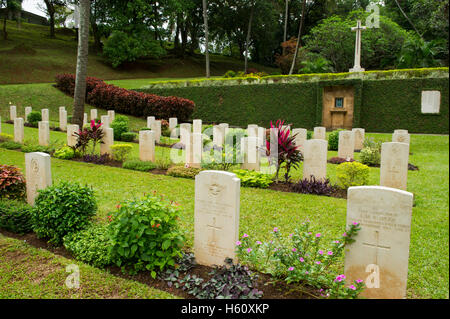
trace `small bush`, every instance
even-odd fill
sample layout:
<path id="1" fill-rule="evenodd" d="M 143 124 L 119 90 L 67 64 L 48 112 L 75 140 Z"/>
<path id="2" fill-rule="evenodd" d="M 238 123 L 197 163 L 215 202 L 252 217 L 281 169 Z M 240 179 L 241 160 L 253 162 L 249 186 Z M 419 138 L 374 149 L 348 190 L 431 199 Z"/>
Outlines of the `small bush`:
<path id="1" fill-rule="evenodd" d="M 20 169 L 14 166 L 0 165 L 0 198 L 16 199 L 20 199 L 24 198 L 26 191 L 26 186 L 25 179 Z"/>
<path id="2" fill-rule="evenodd" d="M 4 142 L 11 141 L 14 139 L 14 136 L 9 134 L 4 133 L 0 133 L 0 142 Z"/>
<path id="3" fill-rule="evenodd" d="M 360 151 L 360 162 L 366 165 L 371 166 L 376 166 L 380 165 L 381 158 L 381 154 L 379 148 L 365 147 Z"/>
<path id="4" fill-rule="evenodd" d="M 66 235 L 63 240 L 64 247 L 78 260 L 89 264 L 93 266 L 102 268 L 111 264 L 112 264 L 112 259 L 110 249 L 113 243 L 109 236 L 108 225 L 92 225 L 86 229 Z"/>
<path id="5" fill-rule="evenodd" d="M 28 115 L 27 120 L 29 124 L 30 124 L 34 127 L 37 127 L 39 121 L 42 121 L 42 117 L 41 112 L 35 111 L 33 111 L 29 114 Z"/>
<path id="6" fill-rule="evenodd" d="M 231 70 L 228 70 L 224 75 L 223 77 L 226 78 L 232 78 L 236 77 L 236 72 Z"/>
<path id="7" fill-rule="evenodd" d="M 35 201 L 35 207 L 32 213 L 32 217 L 33 229 L 39 238 L 48 238 L 50 243 L 61 244 L 64 236 L 70 233 L 78 231 L 87 227 L 90 222 L 90 218 L 96 214 L 97 206 L 93 190 L 89 187 L 81 185 L 77 183 L 66 182 L 63 182 L 40 191 Z"/>
<path id="8" fill-rule="evenodd" d="M 309 179 L 304 179 L 300 180 L 296 183 L 291 185 L 291 189 L 297 193 L 310 194 L 330 196 L 336 188 L 331 184 L 329 179 L 324 180 L 320 179 L 318 180 L 313 176 Z"/>
<path id="9" fill-rule="evenodd" d="M 127 269 L 132 273 L 146 269 L 151 271 L 152 278 L 156 277 L 156 270 L 162 270 L 168 266 L 174 266 L 178 257 L 181 257 L 181 249 L 184 243 L 184 239 L 177 223 L 179 217 L 179 213 L 175 205 L 163 202 L 159 196 L 153 195 L 148 195 L 142 199 L 129 201 L 119 204 L 116 212 L 113 213 L 109 228 L 112 241 L 111 252 L 113 259 L 118 266 L 122 267 L 123 271 Z"/>
<path id="10" fill-rule="evenodd" d="M 235 170 L 233 171 L 241 181 L 241 186 L 245 187 L 268 188 L 273 181 L 269 175 L 254 171 L 245 170 L 243 169 L 238 169 L 240 170 Z"/>
<path id="11" fill-rule="evenodd" d="M 7 141 L 0 144 L 0 147 L 3 148 L 11 150 L 17 150 L 22 148 L 23 146 L 22 144 L 17 142 L 11 141 Z"/>
<path id="12" fill-rule="evenodd" d="M 337 166 L 336 171 L 338 182 L 339 187 L 344 188 L 342 189 L 347 189 L 352 186 L 362 186 L 368 184 L 369 176 L 369 167 L 365 165 L 358 162 L 347 162 L 341 164 Z"/>
<path id="13" fill-rule="evenodd" d="M 16 233 L 21 234 L 31 233 L 32 229 L 31 218 L 31 214 L 32 206 L 29 205 L 21 201 L 9 200 L 0 200 L 0 228 Z"/>
<path id="14" fill-rule="evenodd" d="M 76 155 L 74 149 L 68 146 L 64 146 L 55 151 L 56 152 L 52 155 L 55 157 L 61 159 L 71 159 L 75 157 Z"/>
<path id="15" fill-rule="evenodd" d="M 349 158 L 349 160 L 345 159 L 347 158 L 335 157 L 331 157 L 333 158 L 330 158 L 327 162 L 331 164 L 340 164 L 346 162 L 354 162 L 354 159 Z"/>
<path id="16" fill-rule="evenodd" d="M 307 140 L 314 138 L 313 137 L 313 133 L 314 135 L 313 131 L 307 131 Z"/>
<path id="17" fill-rule="evenodd" d="M 328 149 L 331 150 L 336 151 L 338 150 L 339 138 L 339 132 L 344 130 L 340 129 L 338 130 L 336 130 L 330 133 L 328 137 Z"/>
<path id="18" fill-rule="evenodd" d="M 125 161 L 122 165 L 123 168 L 133 170 L 141 171 L 146 172 L 152 170 L 156 168 L 156 164 L 152 162 L 147 161 L 143 161 L 136 159 L 132 159 L 134 160 L 129 160 Z"/>
<path id="19" fill-rule="evenodd" d="M 112 156 L 115 161 L 119 161 L 121 162 L 125 161 L 130 154 L 133 148 L 132 145 L 126 144 L 116 144 L 111 146 L 110 147 L 110 148 L 112 152 Z"/>
<path id="20" fill-rule="evenodd" d="M 123 121 L 119 121 L 116 119 L 111 123 L 110 127 L 113 128 L 114 136 L 114 140 L 118 140 L 119 142 L 122 138 L 122 135 L 125 133 L 129 132 L 129 125 L 127 122 Z"/>
<path id="21" fill-rule="evenodd" d="M 177 166 L 173 166 L 168 169 L 167 174 L 167 175 L 175 177 L 179 177 L 188 178 L 194 179 L 196 175 L 200 173 L 203 169 L 188 167 L 186 167 L 178 165 Z"/>
<path id="22" fill-rule="evenodd" d="M 121 134 L 120 139 L 121 141 L 128 142 L 132 142 L 136 140 L 137 136 L 137 134 L 132 132 L 125 132 Z"/>

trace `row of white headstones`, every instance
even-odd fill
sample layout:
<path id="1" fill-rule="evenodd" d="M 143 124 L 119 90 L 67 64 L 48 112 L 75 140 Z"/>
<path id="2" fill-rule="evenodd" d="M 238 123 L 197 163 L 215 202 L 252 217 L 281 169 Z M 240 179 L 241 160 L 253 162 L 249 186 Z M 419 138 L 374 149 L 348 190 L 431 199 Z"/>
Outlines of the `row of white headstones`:
<path id="1" fill-rule="evenodd" d="M 406 190 L 408 166 L 410 137 L 407 130 L 395 130 L 392 136 L 392 142 L 382 144 L 380 172 L 380 185 Z M 296 128 L 291 131 L 295 136 L 295 144 L 299 146 L 304 158 L 303 169 L 303 177 L 309 179 L 312 175 L 318 180 L 326 180 L 327 172 L 327 158 L 328 144 L 325 127 L 315 127 L 313 139 L 307 140 L 307 130 L 302 128 Z M 204 150 L 203 142 L 205 135 L 202 131 L 202 120 L 197 119 L 190 123 L 182 123 L 179 130 L 175 129 L 177 125 L 177 118 L 169 118 L 169 125 L 174 139 L 180 137 L 180 144 L 184 146 L 186 150 L 183 158 L 173 157 L 173 161 L 180 161 L 187 164 L 191 167 L 200 167 Z M 261 171 L 261 155 L 265 155 L 266 129 L 257 125 L 250 124 L 247 128 L 247 137 L 241 139 L 242 160 L 241 168 L 250 170 Z M 161 138 L 161 121 L 151 117 L 147 117 L 147 126 L 150 130 L 139 131 L 139 156 L 142 161 L 155 161 L 155 143 L 159 143 Z M 349 160 L 354 158 L 354 151 L 362 149 L 366 131 L 362 128 L 355 128 L 350 131 L 339 131 L 338 157 Z M 113 129 L 109 127 L 115 117 L 114 111 L 108 111 L 108 115 L 101 116 L 102 127 L 105 133 L 100 148 L 100 154 L 111 153 L 110 146 L 114 144 L 114 138 Z M 77 137 L 73 134 L 79 130 L 79 125 L 67 125 L 67 112 L 63 106 L 59 108 L 60 130 L 67 130 L 67 146 L 73 146 L 77 145 Z M 50 144 L 49 115 L 48 109 L 42 109 L 42 119 L 39 123 L 39 144 L 46 146 Z M 226 122 L 213 127 L 213 145 L 223 147 L 230 126 Z M 16 142 L 22 143 L 24 138 L 23 118 L 16 118 L 16 106 L 10 106 L 11 119 L 14 119 L 14 138 Z M 91 120 L 95 120 L 97 116 L 97 109 L 92 109 L 91 114 Z M 32 110 L 26 108 L 26 113 Z M 219 160 L 223 160 L 220 155 Z"/>
<path id="2" fill-rule="evenodd" d="M 402 190 L 381 186 L 349 187 L 347 198 L 347 225 L 357 222 L 362 226 L 354 242 L 345 248 L 345 275 L 349 284 L 358 279 L 364 280 L 366 285 L 363 295 L 368 298 L 405 298 L 406 294 L 413 194 Z M 235 247 L 239 237 L 240 181 L 234 173 L 210 170 L 200 172 L 195 179 L 194 251 L 196 260 L 199 264 L 210 266 L 223 264 L 225 258 L 229 257 L 236 261 Z M 32 206 L 38 191 L 52 185 L 50 156 L 45 153 L 25 153 L 27 200 Z"/>

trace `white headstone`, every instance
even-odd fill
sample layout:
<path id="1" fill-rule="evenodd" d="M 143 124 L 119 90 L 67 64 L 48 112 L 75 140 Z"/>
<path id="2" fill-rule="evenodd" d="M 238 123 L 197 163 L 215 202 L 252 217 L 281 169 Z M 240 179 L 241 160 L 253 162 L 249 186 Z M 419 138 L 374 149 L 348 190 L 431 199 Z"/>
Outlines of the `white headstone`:
<path id="1" fill-rule="evenodd" d="M 347 159 L 348 158 L 353 159 L 354 157 L 354 147 L 355 143 L 354 132 L 352 131 L 339 131 L 338 153 L 338 157 Z"/>
<path id="2" fill-rule="evenodd" d="M 200 133 L 188 133 L 186 137 L 187 142 L 185 152 L 185 163 L 192 167 L 197 168 L 201 168 L 201 164 L 203 147 L 203 135 Z"/>
<path id="3" fill-rule="evenodd" d="M 222 147 L 224 143 L 225 139 L 226 132 L 229 127 L 227 127 L 223 125 L 216 125 L 214 126 L 213 127 L 213 143 L 215 146 Z"/>
<path id="4" fill-rule="evenodd" d="M 92 120 L 96 120 L 98 116 L 98 114 L 97 109 L 91 109 L 90 114 L 90 118 L 91 122 Z"/>
<path id="5" fill-rule="evenodd" d="M 103 127 L 104 135 L 102 139 L 103 143 L 101 144 L 100 145 L 100 153 L 101 155 L 106 154 L 112 154 L 110 146 L 111 147 L 114 143 L 114 136 L 113 129 L 111 128 L 104 128 Z"/>
<path id="6" fill-rule="evenodd" d="M 79 126 L 75 124 L 72 124 L 67 126 L 67 145 L 70 146 L 75 146 L 77 143 L 78 138 L 77 137 L 74 133 L 79 131 Z"/>
<path id="7" fill-rule="evenodd" d="M 345 274 L 347 283 L 351 283 L 355 280 L 363 280 L 366 286 L 362 293 L 362 297 L 380 299 L 400 299 L 406 297 L 412 209 L 413 201 L 413 194 L 402 190 L 379 186 L 349 187 L 347 198 L 347 226 L 355 222 L 360 224 L 361 229 L 356 236 L 354 242 L 345 247 Z"/>
<path id="8" fill-rule="evenodd" d="M 41 111 L 42 121 L 47 121 L 48 123 L 49 119 L 49 110 L 47 109 L 42 109 Z"/>
<path id="9" fill-rule="evenodd" d="M 67 112 L 66 110 L 62 110 L 60 114 L 60 117 L 59 126 L 62 131 L 66 131 L 67 129 Z"/>
<path id="10" fill-rule="evenodd" d="M 303 179 L 310 179 L 312 175 L 317 180 L 326 180 L 327 158 L 327 153 L 328 141 L 321 139 L 312 139 L 305 142 L 304 150 L 303 175 Z"/>
<path id="11" fill-rule="evenodd" d="M 14 120 L 14 142 L 21 143 L 23 143 L 24 137 L 24 122 L 23 118 L 17 118 L 17 116 Z"/>
<path id="12" fill-rule="evenodd" d="M 266 147 L 266 129 L 263 127 L 258 127 L 258 134 L 259 146 L 264 147 Z"/>
<path id="13" fill-rule="evenodd" d="M 152 122 L 151 130 L 154 132 L 155 137 L 155 141 L 156 143 L 160 143 L 161 135 L 161 120 L 156 120 Z"/>
<path id="14" fill-rule="evenodd" d="M 102 115 L 101 118 L 102 128 L 109 128 L 110 126 L 110 119 L 108 115 Z"/>
<path id="15" fill-rule="evenodd" d="M 32 153 L 26 153 L 25 156 L 26 185 L 27 199 L 28 204 L 33 205 L 38 194 L 37 191 L 48 187 L 52 185 L 51 170 L 51 158 L 49 154 L 38 152 Z"/>
<path id="16" fill-rule="evenodd" d="M 402 130 L 400 130 L 396 132 L 392 135 L 392 142 L 396 142 L 410 144 L 410 135 L 406 132 Z"/>
<path id="17" fill-rule="evenodd" d="M 169 127 L 171 130 L 175 128 L 176 128 L 177 124 L 178 126 L 177 119 L 178 118 L 171 117 L 173 118 L 169 118 Z"/>
<path id="18" fill-rule="evenodd" d="M 235 262 L 235 249 L 239 234 L 240 187 L 240 179 L 233 173 L 221 171 L 201 171 L 195 178 L 195 205 L 194 228 L 194 250 L 196 262 L 202 265 L 212 266 L 213 265 L 223 265 L 225 258 L 232 258 Z"/>
<path id="19" fill-rule="evenodd" d="M 355 142 L 354 150 L 361 150 L 364 146 L 365 133 L 365 129 L 361 128 L 353 128 L 352 130 L 354 134 Z"/>
<path id="20" fill-rule="evenodd" d="M 380 185 L 383 186 L 405 190 L 407 189 L 408 160 L 409 158 L 409 145 L 405 143 L 391 142 L 383 143 L 381 149 L 380 178 Z"/>
<path id="21" fill-rule="evenodd" d="M 60 106 L 59 109 L 59 118 L 61 118 L 62 111 L 66 110 L 65 109 L 65 107 L 64 106 Z"/>
<path id="22" fill-rule="evenodd" d="M 248 137 L 258 137 L 258 125 L 253 124 L 249 124 L 247 128 L 247 133 Z"/>
<path id="23" fill-rule="evenodd" d="M 260 158 L 258 150 L 258 137 L 242 137 L 241 140 L 241 151 L 243 155 L 243 162 L 241 165 L 241 169 L 260 171 Z"/>
<path id="24" fill-rule="evenodd" d="M 139 131 L 139 156 L 141 161 L 148 161 L 155 162 L 155 143 L 154 132 L 149 130 Z"/>
<path id="25" fill-rule="evenodd" d="M 154 116 L 150 116 L 148 117 L 147 118 L 147 128 L 150 128 L 151 130 L 154 120 L 155 122 L 155 118 Z"/>
<path id="26" fill-rule="evenodd" d="M 88 121 L 88 117 L 87 113 L 84 113 L 83 120 L 83 128 L 86 124 L 87 126 Z"/>
<path id="27" fill-rule="evenodd" d="M 191 124 L 189 123 L 183 123 L 181 124 L 180 125 L 180 143 L 183 143 L 181 144 L 186 145 L 188 141 L 187 142 L 188 134 L 192 133 L 191 132 Z"/>
<path id="28" fill-rule="evenodd" d="M 314 127 L 314 130 L 313 139 L 321 139 L 326 140 L 326 128 L 324 127 Z"/>
<path id="29" fill-rule="evenodd" d="M 32 111 L 32 107 L 28 106 L 29 107 L 25 107 L 25 119 L 24 117 L 25 122 L 28 122 L 28 116 Z"/>
<path id="30" fill-rule="evenodd" d="M 294 141 L 296 146 L 300 146 L 299 149 L 302 154 L 304 153 L 304 146 L 307 140 L 307 129 L 299 128 L 295 128 L 297 129 L 293 129 L 292 134 L 295 135 L 295 139 Z"/>
<path id="31" fill-rule="evenodd" d="M 14 121 L 17 116 L 17 109 L 15 105 L 11 105 L 10 108 L 10 120 L 13 121 Z"/>
<path id="32" fill-rule="evenodd" d="M 198 119 L 194 120 L 193 121 L 193 133 L 202 133 L 202 120 Z"/>
<path id="33" fill-rule="evenodd" d="M 108 109 L 107 114 L 109 118 L 109 125 L 111 125 L 115 118 L 115 111 L 113 110 L 109 110 Z"/>
<path id="34" fill-rule="evenodd" d="M 39 121 L 38 124 L 39 144 L 39 145 L 44 146 L 48 146 L 50 142 L 50 137 L 49 122 L 47 121 Z"/>

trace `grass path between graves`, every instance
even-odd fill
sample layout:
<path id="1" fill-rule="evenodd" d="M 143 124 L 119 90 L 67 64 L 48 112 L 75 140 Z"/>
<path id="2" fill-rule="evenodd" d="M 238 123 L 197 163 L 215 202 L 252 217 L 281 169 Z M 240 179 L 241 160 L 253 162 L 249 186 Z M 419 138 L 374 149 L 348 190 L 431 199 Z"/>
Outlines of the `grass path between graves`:
<path id="1" fill-rule="evenodd" d="M 0 299 L 22 299 L 26 298 L 53 299 L 69 298 L 96 299 L 103 299 L 118 298 L 123 299 L 134 298 L 157 299 L 171 299 L 176 297 L 168 293 L 131 280 L 123 279 L 91 266 L 55 255 L 47 250 L 35 248 L 19 240 L 6 237 L 0 234 Z M 73 272 L 66 272 L 66 267 L 75 263 L 79 267 L 80 285 L 79 289 L 69 289 L 65 283 L 67 277 Z"/>
<path id="2" fill-rule="evenodd" d="M 413 210 L 411 242 L 408 281 L 408 298 L 449 298 L 449 292 L 449 166 L 449 136 L 411 135 L 411 154 L 409 162 L 419 167 L 420 171 L 408 171 L 408 191 L 415 194 L 415 206 Z M 106 216 L 114 209 L 118 202 L 138 196 L 155 190 L 166 198 L 180 203 L 183 213 L 180 221 L 182 228 L 186 233 L 188 248 L 192 246 L 193 239 L 194 203 L 194 180 L 153 174 L 52 158 L 52 173 L 53 181 L 70 180 L 90 185 L 94 188 L 98 202 L 99 210 L 96 217 L 99 222 L 106 222 Z M 287 234 L 293 231 L 300 223 L 309 217 L 313 229 L 331 240 L 343 232 L 346 215 L 346 200 L 319 196 L 279 192 L 261 189 L 241 188 L 240 233 L 247 233 L 253 238 L 261 240 L 269 239 L 272 227 L 279 227 L 282 233 Z M 24 170 L 24 153 L 0 149 L 0 163 L 19 166 Z M 371 168 L 369 185 L 379 185 L 379 168 Z M 25 139 L 37 140 L 37 129 L 25 128 Z M 328 175 L 332 182 L 336 182 L 335 165 L 328 164 Z M 390 134 L 366 134 L 378 140 L 386 141 L 390 139 Z M 51 132 L 51 138 L 65 140 L 65 133 Z M 2 123 L 2 132 L 12 133 L 12 125 Z M 293 175 L 295 180 L 301 176 L 301 167 Z M 329 152 L 328 157 L 336 156 L 336 152 Z M 137 144 L 134 144 L 134 154 L 137 154 Z M 342 259 L 340 266 L 343 272 Z"/>

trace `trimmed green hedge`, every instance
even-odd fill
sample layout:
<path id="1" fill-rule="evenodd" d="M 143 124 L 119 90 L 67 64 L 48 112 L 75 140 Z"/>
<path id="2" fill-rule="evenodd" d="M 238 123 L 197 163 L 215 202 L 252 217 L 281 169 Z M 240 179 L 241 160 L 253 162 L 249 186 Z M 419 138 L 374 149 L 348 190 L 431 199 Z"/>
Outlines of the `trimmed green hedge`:
<path id="1" fill-rule="evenodd" d="M 382 72 L 369 71 L 370 77 L 299 82 L 243 85 L 207 86 L 194 86 L 170 88 L 149 88 L 137 90 L 164 96 L 180 96 L 194 101 L 196 105 L 192 118 L 200 118 L 206 123 L 228 123 L 236 126 L 245 127 L 249 124 L 256 124 L 267 128 L 271 120 L 283 119 L 297 127 L 311 129 L 315 126 L 320 126 L 322 121 L 323 88 L 327 86 L 346 85 L 355 87 L 353 127 L 363 127 L 369 132 L 391 132 L 398 128 L 406 129 L 413 133 L 449 134 L 449 103 L 448 99 L 449 91 L 448 67 L 447 75 L 443 74 L 444 69 L 438 69 L 441 77 L 430 77 L 433 69 L 393 70 Z M 421 90 L 439 90 L 441 94 L 440 114 L 421 114 Z M 386 74 L 403 74 L 402 78 L 386 78 Z"/>

